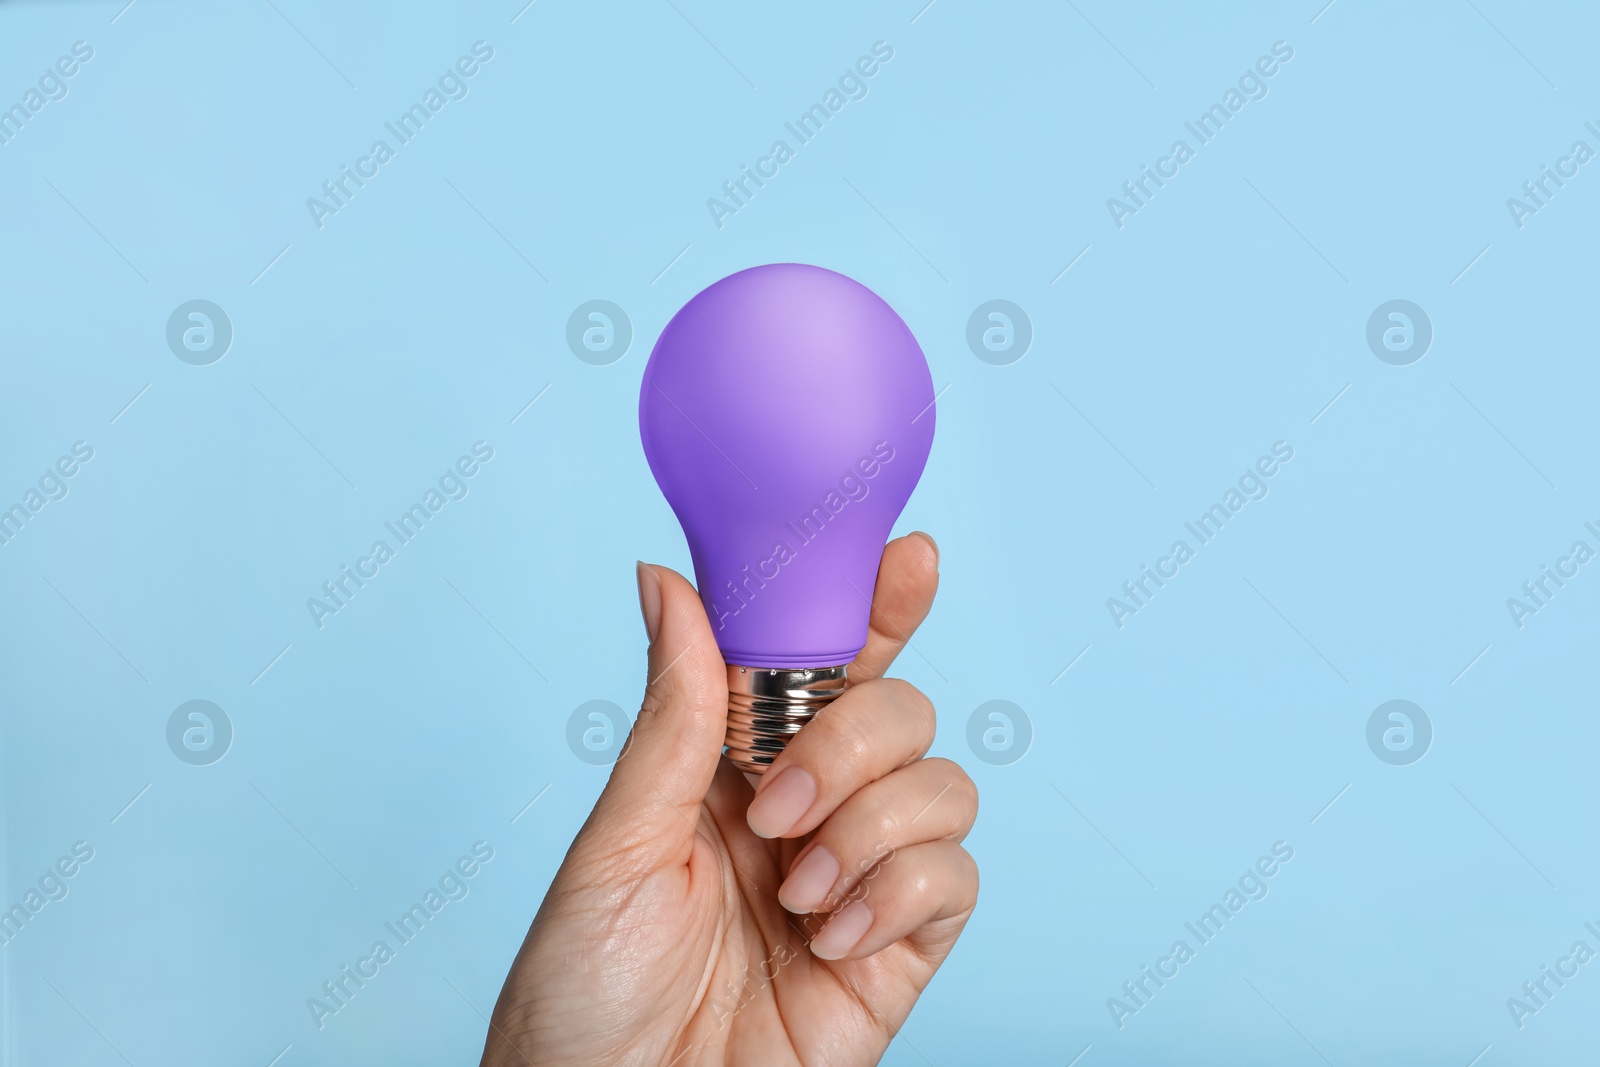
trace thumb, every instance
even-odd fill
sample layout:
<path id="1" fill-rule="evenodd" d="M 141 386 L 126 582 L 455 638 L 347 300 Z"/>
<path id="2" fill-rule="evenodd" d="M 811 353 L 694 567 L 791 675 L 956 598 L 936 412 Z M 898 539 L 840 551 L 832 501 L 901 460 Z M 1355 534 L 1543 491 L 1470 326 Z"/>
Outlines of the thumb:
<path id="1" fill-rule="evenodd" d="M 653 839 L 681 843 L 692 837 L 699 822 L 699 811 L 716 773 L 726 726 L 727 700 L 726 668 L 698 593 L 686 579 L 671 569 L 641 563 L 637 566 L 641 609 L 650 641 L 646 689 L 638 716 L 596 807 L 599 824 L 621 827 L 636 843 L 643 818 Z"/>

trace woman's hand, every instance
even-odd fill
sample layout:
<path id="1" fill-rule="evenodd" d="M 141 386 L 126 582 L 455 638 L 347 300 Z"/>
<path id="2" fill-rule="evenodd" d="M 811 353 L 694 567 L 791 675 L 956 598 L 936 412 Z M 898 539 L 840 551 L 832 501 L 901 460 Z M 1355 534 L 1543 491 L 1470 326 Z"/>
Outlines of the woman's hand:
<path id="1" fill-rule="evenodd" d="M 699 598 L 688 581 L 669 569 L 639 565 L 640 598 L 650 643 L 649 682 L 632 734 L 589 818 L 573 843 L 522 946 L 494 1011 L 483 1061 L 485 1065 L 851 1065 L 876 1063 L 956 941 L 975 905 L 979 879 L 973 858 L 959 845 L 977 816 L 976 786 L 957 764 L 923 757 L 934 738 L 935 714 L 927 698 L 905 682 L 881 677 L 932 606 L 939 554 L 930 537 L 914 534 L 887 545 L 876 582 L 868 643 L 848 669 L 850 687 L 792 741 L 756 788 L 720 755 L 728 696 L 723 662 Z"/>

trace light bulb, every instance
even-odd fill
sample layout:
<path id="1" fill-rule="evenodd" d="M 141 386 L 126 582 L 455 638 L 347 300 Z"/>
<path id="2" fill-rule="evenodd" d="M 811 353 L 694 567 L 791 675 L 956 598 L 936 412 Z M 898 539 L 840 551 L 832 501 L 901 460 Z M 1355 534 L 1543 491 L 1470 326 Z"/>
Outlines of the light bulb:
<path id="1" fill-rule="evenodd" d="M 842 274 L 806 264 L 773 264 L 740 271 L 702 290 L 677 313 L 661 333 L 643 374 L 640 402 L 641 438 L 650 468 L 686 534 L 701 597 L 727 667 L 730 696 L 725 755 L 742 769 L 760 775 L 801 727 L 845 689 L 845 668 L 865 645 L 877 569 L 885 541 L 924 469 L 935 429 L 934 393 L 926 358 L 903 320 L 877 294 Z"/>

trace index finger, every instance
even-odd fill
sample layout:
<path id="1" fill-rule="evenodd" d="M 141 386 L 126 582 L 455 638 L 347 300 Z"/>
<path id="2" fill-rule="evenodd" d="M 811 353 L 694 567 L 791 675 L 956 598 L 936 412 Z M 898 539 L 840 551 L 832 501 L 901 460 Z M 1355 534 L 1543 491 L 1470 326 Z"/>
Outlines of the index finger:
<path id="1" fill-rule="evenodd" d="M 854 684 L 879 678 L 884 674 L 929 612 L 938 584 L 938 548 L 932 537 L 919 531 L 887 543 L 882 556 L 872 598 L 867 642 L 846 671 L 848 682 Z"/>

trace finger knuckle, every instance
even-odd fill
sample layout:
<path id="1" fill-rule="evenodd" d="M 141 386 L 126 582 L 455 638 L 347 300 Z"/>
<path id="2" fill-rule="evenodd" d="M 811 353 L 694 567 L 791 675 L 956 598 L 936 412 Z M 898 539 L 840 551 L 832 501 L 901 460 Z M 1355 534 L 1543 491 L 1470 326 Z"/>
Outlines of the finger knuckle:
<path id="1" fill-rule="evenodd" d="M 961 871 L 960 888 L 958 896 L 963 908 L 971 908 L 975 906 L 979 895 L 980 883 L 980 874 L 976 859 L 962 847 L 958 852 L 958 865 Z"/>
<path id="2" fill-rule="evenodd" d="M 840 715 L 827 720 L 826 728 L 823 732 L 830 770 L 837 777 L 852 778 L 870 762 L 873 749 L 873 741 L 859 717 Z"/>
<path id="3" fill-rule="evenodd" d="M 931 738 L 935 720 L 935 710 L 931 701 L 920 689 L 903 679 L 894 678 L 884 680 L 891 688 L 890 693 L 895 700 Z"/>
<path id="4" fill-rule="evenodd" d="M 875 809 L 871 823 L 872 841 L 891 844 L 904 841 L 901 821 L 896 811 L 889 807 Z"/>
<path id="5" fill-rule="evenodd" d="M 959 816 L 955 821 L 969 826 L 976 816 L 979 800 L 978 790 L 975 782 L 957 762 L 941 757 L 929 757 L 922 762 L 942 794 L 947 794 L 952 804 L 950 811 L 958 812 Z"/>

